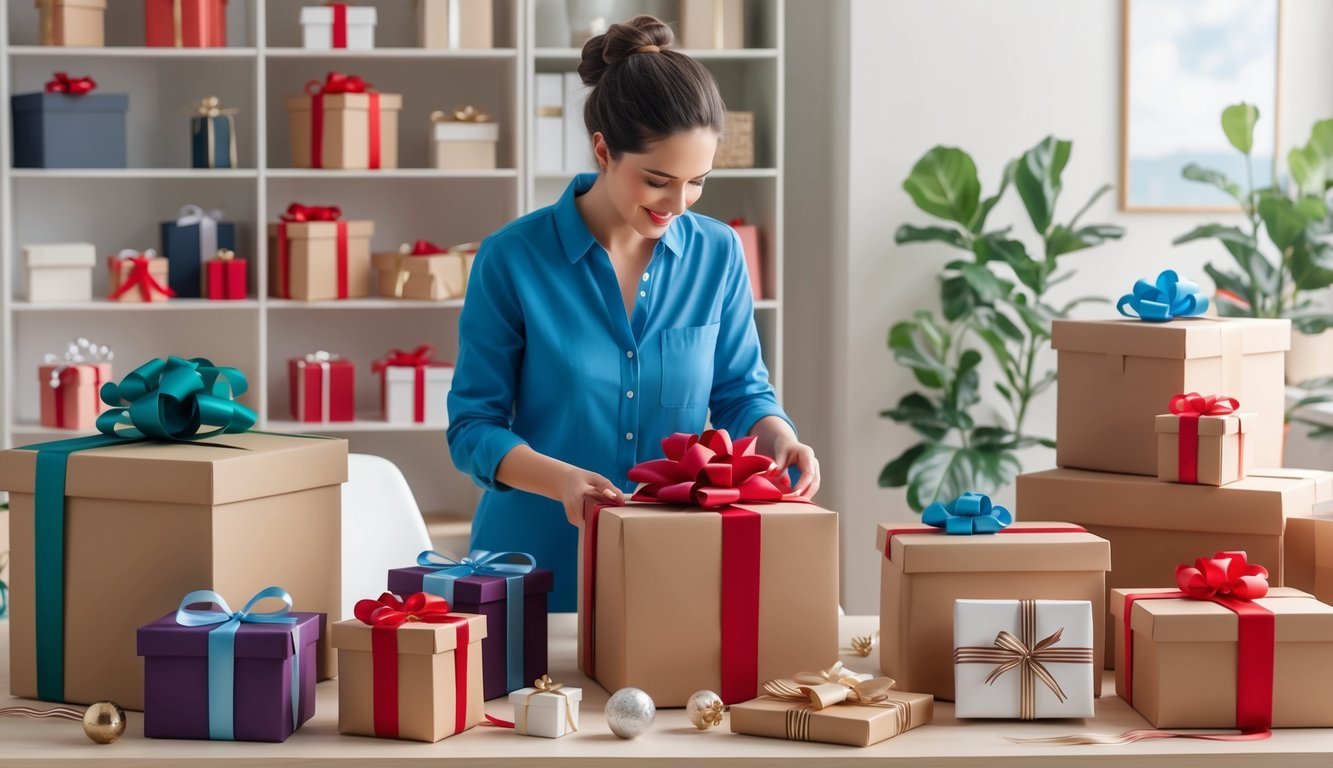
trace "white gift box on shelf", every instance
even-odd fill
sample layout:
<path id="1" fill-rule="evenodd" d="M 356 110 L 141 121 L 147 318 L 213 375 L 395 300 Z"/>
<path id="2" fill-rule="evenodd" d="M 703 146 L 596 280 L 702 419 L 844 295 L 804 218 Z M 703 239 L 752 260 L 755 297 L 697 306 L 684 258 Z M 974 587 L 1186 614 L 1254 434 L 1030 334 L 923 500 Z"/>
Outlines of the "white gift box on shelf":
<path id="1" fill-rule="evenodd" d="M 517 734 L 547 738 L 557 738 L 578 730 L 581 689 L 558 686 L 546 689 L 531 687 L 520 689 L 509 694 L 509 700 L 514 708 L 515 730 Z"/>
<path id="2" fill-rule="evenodd" d="M 954 607 L 955 715 L 960 718 L 989 718 L 1036 719 L 1093 717 L 1094 713 L 1093 676 L 1102 670 L 1094 669 L 1092 608 L 1090 601 L 1046 600 L 978 600 L 958 599 Z"/>
<path id="3" fill-rule="evenodd" d="M 346 6 L 345 45 L 335 45 L 336 8 L 329 6 L 307 6 L 301 8 L 300 21 L 302 28 L 303 48 L 318 50 L 341 48 L 363 50 L 373 49 L 377 12 L 374 6 Z"/>
<path id="4" fill-rule="evenodd" d="M 29 245 L 23 248 L 24 263 L 27 271 L 27 288 L 25 299 L 30 302 L 87 302 L 92 300 L 92 271 L 96 263 L 96 247 L 90 243 L 53 243 Z"/>
<path id="5" fill-rule="evenodd" d="M 389 423 L 402 424 L 420 423 L 447 427 L 448 422 L 447 401 L 454 373 L 454 366 L 443 363 L 433 363 L 428 366 L 388 366 L 384 368 L 384 402 L 385 418 Z M 418 375 L 424 379 L 421 385 L 421 405 L 418 409 Z"/>
<path id="6" fill-rule="evenodd" d="M 450 119 L 442 113 L 433 114 L 432 150 L 435 168 L 445 170 L 484 170 L 497 168 L 497 146 L 499 138 L 499 126 L 497 122 L 485 120 Z M 456 111 L 455 116 L 464 114 Z"/>

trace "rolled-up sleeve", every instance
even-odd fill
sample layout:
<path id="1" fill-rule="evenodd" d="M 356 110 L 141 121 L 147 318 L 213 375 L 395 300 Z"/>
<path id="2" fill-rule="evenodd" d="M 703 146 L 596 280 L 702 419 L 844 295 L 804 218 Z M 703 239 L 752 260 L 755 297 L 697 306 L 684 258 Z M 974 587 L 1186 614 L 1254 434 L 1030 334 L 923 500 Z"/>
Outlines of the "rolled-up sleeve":
<path id="1" fill-rule="evenodd" d="M 725 282 L 718 341 L 715 352 L 713 388 L 710 400 L 711 420 L 714 428 L 723 428 L 736 437 L 747 435 L 760 419 L 772 415 L 792 423 L 778 402 L 762 358 L 761 347 L 755 322 L 752 291 L 739 237 L 734 230 L 730 230 L 729 262 Z"/>
<path id="2" fill-rule="evenodd" d="M 496 479 L 497 469 L 507 453 L 526 442 L 511 429 L 516 388 L 524 351 L 524 322 L 521 305 L 502 254 L 496 253 L 490 241 L 485 241 L 477 253 L 467 287 L 467 294 L 459 322 L 459 349 L 453 383 L 448 399 L 449 425 L 446 435 L 453 462 L 458 469 L 470 475 L 480 487 L 500 491 L 511 490 Z"/>

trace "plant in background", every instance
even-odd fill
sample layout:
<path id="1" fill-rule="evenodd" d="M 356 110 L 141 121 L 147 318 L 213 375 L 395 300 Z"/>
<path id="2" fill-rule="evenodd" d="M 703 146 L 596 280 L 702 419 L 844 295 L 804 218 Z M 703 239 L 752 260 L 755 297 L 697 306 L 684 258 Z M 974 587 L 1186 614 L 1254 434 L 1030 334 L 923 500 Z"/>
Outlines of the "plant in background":
<path id="1" fill-rule="evenodd" d="M 1033 400 L 1055 382 L 1055 370 L 1038 366 L 1038 357 L 1049 341 L 1051 319 L 1063 317 L 1077 304 L 1102 298 L 1079 298 L 1058 307 L 1046 303 L 1047 290 L 1074 274 L 1060 269 L 1060 257 L 1122 237 L 1122 228 L 1107 224 L 1080 225 L 1079 220 L 1111 186 L 1103 186 L 1063 225 L 1054 221 L 1072 143 L 1048 137 L 1007 165 L 996 194 L 983 198 L 974 161 L 964 150 L 937 145 L 917 162 L 903 186 L 918 208 L 943 222 L 928 226 L 901 225 L 895 236 L 896 244 L 943 242 L 965 254 L 944 264 L 938 312 L 922 311 L 890 328 L 888 343 L 896 362 L 910 369 L 921 388 L 902 397 L 895 407 L 881 412 L 881 416 L 912 428 L 921 439 L 887 464 L 879 476 L 880 487 L 906 487 L 908 504 L 918 512 L 936 499 L 953 499 L 966 491 L 991 493 L 1013 481 L 1022 468 L 1016 451 L 1033 445 L 1054 446 L 1053 440 L 1029 434 L 1025 427 Z M 1019 195 L 1042 249 L 1031 255 L 1023 242 L 1013 237 L 1013 226 L 987 229 L 989 214 L 1011 186 Z M 1008 412 L 1003 414 L 981 407 L 982 361 L 989 357 L 998 373 L 993 385 Z"/>

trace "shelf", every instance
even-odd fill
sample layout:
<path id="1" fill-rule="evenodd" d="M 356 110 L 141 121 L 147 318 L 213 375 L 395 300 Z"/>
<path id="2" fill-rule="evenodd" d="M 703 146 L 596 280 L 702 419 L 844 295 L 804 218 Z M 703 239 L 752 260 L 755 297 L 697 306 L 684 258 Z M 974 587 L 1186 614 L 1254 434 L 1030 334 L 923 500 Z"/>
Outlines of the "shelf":
<path id="1" fill-rule="evenodd" d="M 9 171 L 13 179 L 71 179 L 80 180 L 103 179 L 186 179 L 193 180 L 253 179 L 258 177 L 258 170 L 251 168 L 227 169 L 167 168 L 117 168 L 95 169 L 33 168 L 16 168 Z"/>
<path id="2" fill-rule="evenodd" d="M 269 419 L 263 428 L 268 431 L 293 434 L 308 433 L 330 433 L 335 434 L 377 432 L 383 433 L 392 432 L 435 432 L 443 434 L 448 425 L 434 424 L 411 424 L 389 423 L 373 416 L 366 416 L 350 422 L 331 422 L 327 423 Z"/>
<path id="3" fill-rule="evenodd" d="M 518 170 L 510 168 L 487 170 L 456 171 L 427 168 L 408 168 L 364 170 L 317 169 L 294 168 L 274 168 L 265 171 L 265 176 L 270 179 L 451 179 L 468 180 L 491 179 L 518 179 Z"/>
<path id="4" fill-rule="evenodd" d="M 772 60 L 777 58 L 777 50 L 770 48 L 746 48 L 725 50 L 703 49 L 692 50 L 686 49 L 676 49 L 696 59 L 706 61 Z M 576 63 L 581 60 L 582 52 L 579 48 L 548 48 L 534 48 L 533 55 L 538 62 L 567 62 Z"/>
<path id="5" fill-rule="evenodd" d="M 463 305 L 463 299 L 452 299 L 436 301 L 403 299 L 373 298 L 315 301 L 306 301 L 287 299 L 267 299 L 266 306 L 272 310 L 333 310 L 337 311 L 356 310 L 428 309 L 460 309 Z"/>
<path id="6" fill-rule="evenodd" d="M 777 168 L 717 168 L 710 172 L 706 178 L 711 179 L 771 179 L 777 177 Z M 566 182 L 572 179 L 577 173 L 592 172 L 588 171 L 535 172 L 532 177 L 538 181 L 557 181 Z"/>
<path id="7" fill-rule="evenodd" d="M 779 305 L 778 301 L 775 299 L 762 299 L 754 301 L 754 309 L 758 311 L 774 311 L 778 309 Z"/>
<path id="8" fill-rule="evenodd" d="M 96 47 L 35 46 L 8 46 L 9 53 L 15 57 L 67 57 L 90 58 L 197 58 L 201 59 L 220 58 L 254 59 L 258 50 L 253 47 L 223 47 L 207 48 L 120 46 Z"/>
<path id="9" fill-rule="evenodd" d="M 429 49 L 409 47 L 395 48 L 377 48 L 365 50 L 333 49 L 314 50 L 301 48 L 278 47 L 265 49 L 264 55 L 269 58 L 304 59 L 446 59 L 475 60 L 513 60 L 517 58 L 517 50 L 512 48 L 472 49 L 455 50 L 451 49 Z"/>
<path id="10" fill-rule="evenodd" d="M 188 298 L 149 303 L 135 302 L 121 302 L 98 299 L 88 302 L 67 302 L 31 303 L 24 301 L 14 301 L 11 306 L 15 312 L 68 312 L 75 311 L 88 312 L 159 311 L 163 312 L 184 311 L 226 311 L 255 310 L 260 304 L 255 300 L 216 300 Z"/>

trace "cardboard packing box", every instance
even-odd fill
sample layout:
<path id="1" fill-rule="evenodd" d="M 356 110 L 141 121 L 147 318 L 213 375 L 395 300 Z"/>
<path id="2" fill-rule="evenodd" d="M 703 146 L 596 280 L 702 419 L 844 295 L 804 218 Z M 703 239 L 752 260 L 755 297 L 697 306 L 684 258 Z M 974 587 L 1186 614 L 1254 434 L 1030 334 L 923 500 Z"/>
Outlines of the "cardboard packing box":
<path id="1" fill-rule="evenodd" d="M 360 169 L 393 169 L 398 167 L 398 116 L 403 104 L 401 94 L 352 92 L 323 94 L 319 158 L 313 156 L 315 144 L 313 113 L 316 97 L 306 94 L 285 97 L 285 104 L 290 120 L 290 135 L 293 168 Z M 372 159 L 371 96 L 378 99 L 378 165 Z"/>
<path id="2" fill-rule="evenodd" d="M 883 674 L 896 680 L 903 689 L 933 694 L 937 699 L 954 700 L 954 668 L 951 654 L 954 641 L 954 602 L 959 599 L 1086 600 L 1092 603 L 1094 627 L 1094 664 L 1100 666 L 1107 648 L 1102 645 L 1105 619 L 1105 579 L 1113 558 L 1108 541 L 1064 523 L 1015 522 L 999 534 L 946 535 L 939 529 L 926 526 L 900 528 L 879 524 L 876 549 L 885 555 L 882 566 L 880 624 L 880 662 Z M 1094 696 L 1101 696 L 1100 675 L 1093 675 Z M 1036 532 L 1050 528 L 1070 530 L 1059 532 Z"/>
<path id="3" fill-rule="evenodd" d="M 1157 474 L 1155 420 L 1175 395 L 1192 392 L 1237 397 L 1243 411 L 1258 414 L 1253 434 L 1247 433 L 1246 442 L 1252 442 L 1256 467 L 1281 466 L 1284 411 L 1284 353 L 1290 346 L 1291 328 L 1288 320 L 1190 318 L 1163 323 L 1151 323 L 1135 320 L 1053 321 L 1051 346 L 1058 351 L 1057 445 L 1056 464 L 1063 467 L 1152 476 Z"/>
<path id="4" fill-rule="evenodd" d="M 370 240 L 374 232 L 374 221 L 349 219 L 346 223 L 346 295 L 340 295 L 338 221 L 290 222 L 269 225 L 270 285 L 274 297 L 309 301 L 365 297 L 370 294 L 371 262 Z M 285 230 L 285 246 L 279 242 Z"/>
<path id="5" fill-rule="evenodd" d="M 894 690 L 889 692 L 887 701 L 896 704 L 890 707 L 842 703 L 812 711 L 808 703 L 765 696 L 731 706 L 729 716 L 732 732 L 758 736 L 866 747 L 896 736 L 907 730 L 928 724 L 933 717 L 933 698 L 926 694 L 903 692 Z M 793 712 L 803 712 L 804 716 L 793 716 Z"/>
<path id="6" fill-rule="evenodd" d="M 1243 479 L 1253 465 L 1253 441 L 1248 438 L 1257 420 L 1254 413 L 1239 413 L 1225 416 L 1206 416 L 1198 418 L 1197 433 L 1193 438 L 1197 460 L 1193 468 L 1196 484 L 1222 486 Z M 1173 414 L 1159 414 L 1155 420 L 1155 428 L 1158 438 L 1158 479 L 1167 482 L 1182 482 L 1181 466 L 1182 444 L 1185 439 L 1181 435 L 1182 418 Z"/>

